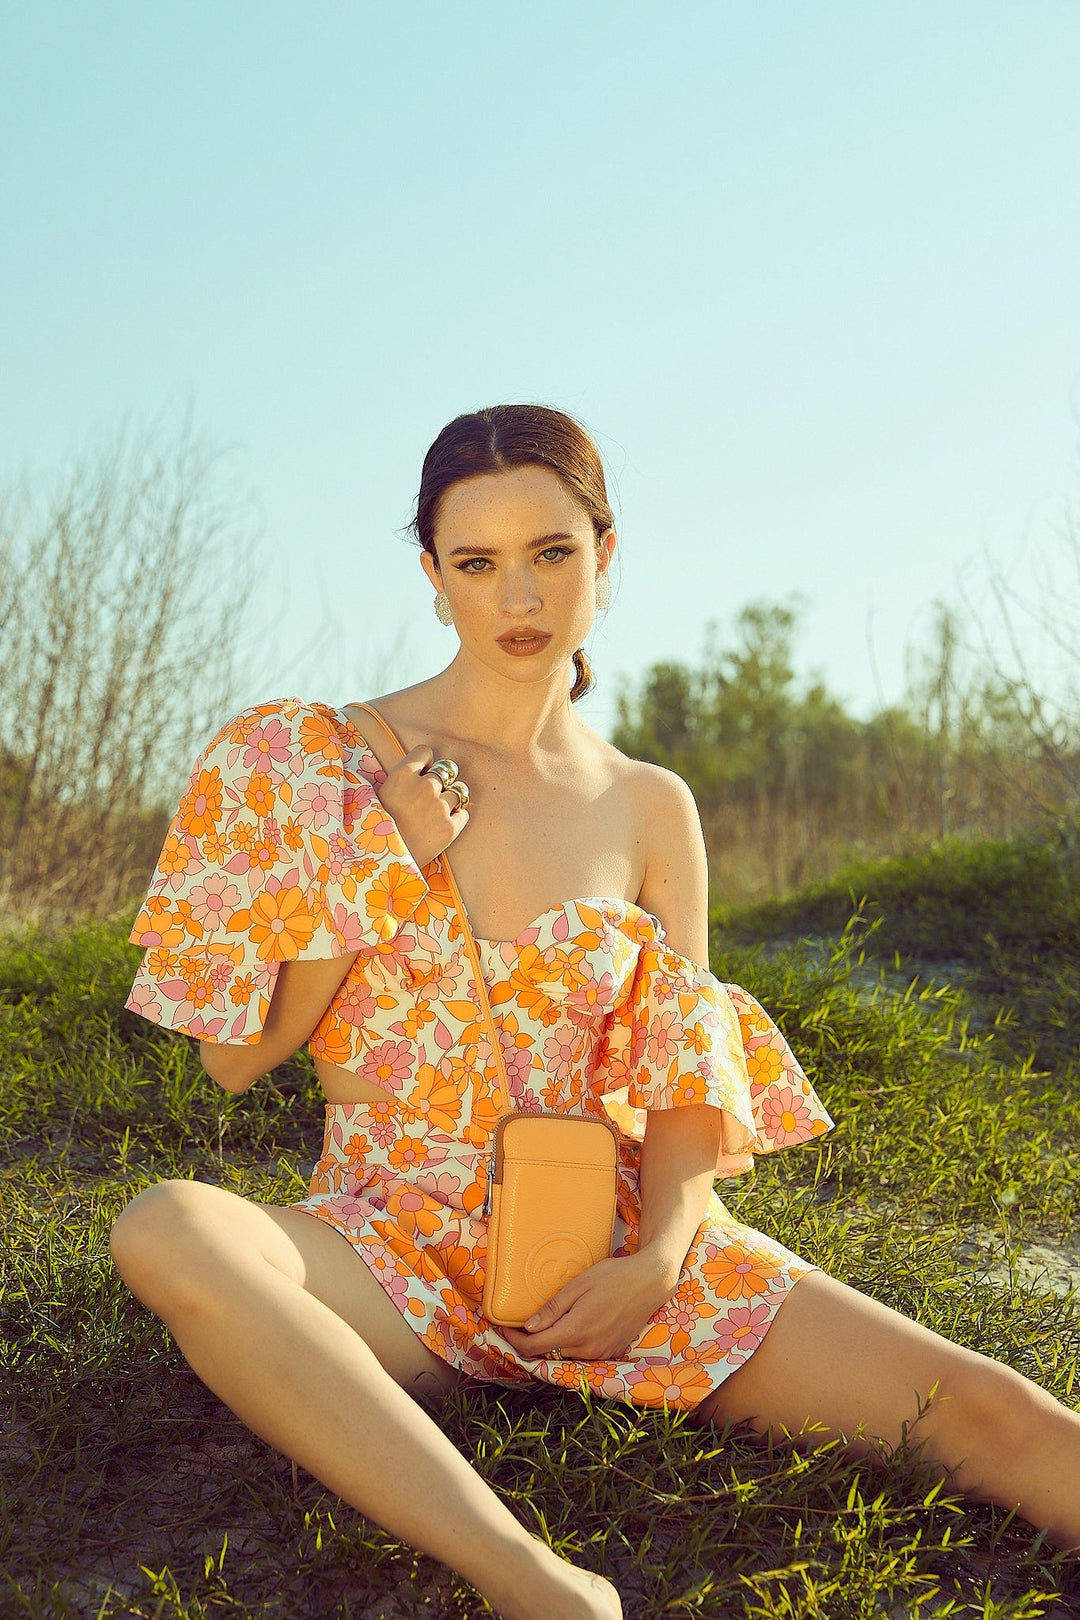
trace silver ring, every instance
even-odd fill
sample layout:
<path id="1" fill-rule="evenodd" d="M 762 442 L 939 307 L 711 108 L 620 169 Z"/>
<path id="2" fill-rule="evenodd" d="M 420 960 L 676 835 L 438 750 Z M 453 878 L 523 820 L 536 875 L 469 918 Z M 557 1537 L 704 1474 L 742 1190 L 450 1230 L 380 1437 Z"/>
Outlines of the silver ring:
<path id="1" fill-rule="evenodd" d="M 565 1360 L 566 1358 L 562 1348 L 556 1348 L 547 1353 L 547 1358 L 550 1359 Z"/>
<path id="2" fill-rule="evenodd" d="M 458 772 L 457 764 L 453 760 L 437 759 L 422 773 L 431 776 L 435 776 L 440 782 L 444 790 L 457 778 Z"/>
<path id="3" fill-rule="evenodd" d="M 470 801 L 470 793 L 467 785 L 462 779 L 458 778 L 446 786 L 444 791 L 454 793 L 458 799 L 458 809 L 467 809 Z"/>

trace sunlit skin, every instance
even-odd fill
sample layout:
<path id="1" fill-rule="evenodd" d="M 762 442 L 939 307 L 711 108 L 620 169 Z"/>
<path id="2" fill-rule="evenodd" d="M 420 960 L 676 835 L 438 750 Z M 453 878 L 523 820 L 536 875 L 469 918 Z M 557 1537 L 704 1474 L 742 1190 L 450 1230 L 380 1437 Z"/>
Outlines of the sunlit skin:
<path id="1" fill-rule="evenodd" d="M 511 938 L 552 900 L 580 894 L 623 894 L 659 917 L 673 951 L 708 966 L 707 865 L 692 795 L 668 773 L 626 759 L 589 729 L 569 701 L 573 656 L 594 623 L 596 574 L 612 563 L 616 531 L 596 535 L 589 517 L 549 468 L 528 467 L 467 479 L 447 491 L 435 529 L 436 559 L 420 554 L 425 576 L 450 599 L 460 646 L 439 675 L 376 700 L 408 748 L 400 761 L 369 735 L 387 773 L 379 794 L 419 865 L 452 846 L 455 874 L 481 937 Z M 158 1184 L 135 1199 L 113 1229 L 113 1260 L 133 1291 L 165 1321 L 194 1370 L 249 1427 L 390 1533 L 456 1568 L 506 1620 L 616 1620 L 623 1610 L 612 1585 L 571 1566 L 525 1529 L 410 1395 L 454 1388 L 462 1379 L 422 1344 L 346 1238 L 305 1211 L 260 1204 L 213 1186 L 188 1181 Z M 957 1488 L 1020 1513 L 1065 1546 L 1080 1544 L 1080 1418 L 1012 1370 L 957 1346 L 829 1277 L 812 1272 L 794 1285 L 759 1349 L 696 1410 L 693 1422 L 748 1419 L 758 1430 L 852 1437 L 860 1429 L 894 1446 L 936 1389 L 914 1432 Z M 709 1197 L 719 1129 L 719 1110 L 699 1106 L 650 1114 L 641 1153 L 640 1255 L 602 1262 L 559 1291 L 525 1332 L 507 1331 L 522 1353 L 600 1356 L 627 1348 L 672 1289 Z M 284 963 L 261 1040 L 249 1047 L 202 1045 L 204 1066 L 223 1088 L 241 1091 L 304 1044 L 354 959 Z M 424 770 L 441 754 L 451 754 L 476 796 L 471 817 Z M 509 657 L 495 642 L 505 630 L 530 626 L 552 632 L 550 644 L 534 657 Z M 336 1101 L 365 1095 L 359 1076 L 320 1062 L 318 1074 Z M 599 823 L 581 781 L 600 781 L 607 796 Z"/>

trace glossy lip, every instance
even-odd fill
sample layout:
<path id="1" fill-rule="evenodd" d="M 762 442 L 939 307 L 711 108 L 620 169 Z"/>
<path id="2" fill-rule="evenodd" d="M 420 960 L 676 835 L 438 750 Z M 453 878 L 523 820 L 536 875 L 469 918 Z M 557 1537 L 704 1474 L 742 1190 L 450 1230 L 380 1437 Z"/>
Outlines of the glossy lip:
<path id="1" fill-rule="evenodd" d="M 527 646 L 535 642 L 548 642 L 551 638 L 551 633 L 539 632 L 509 632 L 497 639 L 499 645 L 512 648 L 521 643 Z"/>

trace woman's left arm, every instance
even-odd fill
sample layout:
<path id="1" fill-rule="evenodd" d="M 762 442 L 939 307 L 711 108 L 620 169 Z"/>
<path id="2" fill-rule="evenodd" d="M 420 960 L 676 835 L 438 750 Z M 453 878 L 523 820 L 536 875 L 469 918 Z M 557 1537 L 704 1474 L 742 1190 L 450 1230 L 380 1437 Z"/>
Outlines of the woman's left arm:
<path id="1" fill-rule="evenodd" d="M 708 1105 L 694 1105 L 649 1112 L 639 1160 L 641 1211 L 638 1248 L 633 1254 L 600 1262 L 563 1287 L 530 1321 L 529 1330 L 504 1329 L 507 1339 L 525 1355 L 541 1356 L 557 1347 L 578 1359 L 601 1359 L 621 1355 L 639 1336 L 650 1316 L 664 1305 L 676 1288 L 684 1259 L 703 1218 L 714 1177 L 721 1132 L 721 1111 Z M 655 766 L 643 766 L 642 825 L 648 832 L 649 859 L 638 903 L 662 922 L 669 948 L 708 968 L 708 867 L 703 835 L 693 794 L 679 776 Z"/>

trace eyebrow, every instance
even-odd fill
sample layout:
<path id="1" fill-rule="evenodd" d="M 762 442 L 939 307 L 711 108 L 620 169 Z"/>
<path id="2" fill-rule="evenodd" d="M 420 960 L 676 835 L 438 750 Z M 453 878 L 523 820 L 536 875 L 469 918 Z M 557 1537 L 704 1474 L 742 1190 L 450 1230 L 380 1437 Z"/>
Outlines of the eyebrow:
<path id="1" fill-rule="evenodd" d="M 565 541 L 572 540 L 576 537 L 568 533 L 553 533 L 528 542 L 525 549 L 532 550 L 545 547 L 556 541 Z M 451 557 L 461 554 L 477 555 L 490 557 L 498 554 L 495 549 L 471 545 L 461 545 L 452 549 L 447 555 Z"/>

